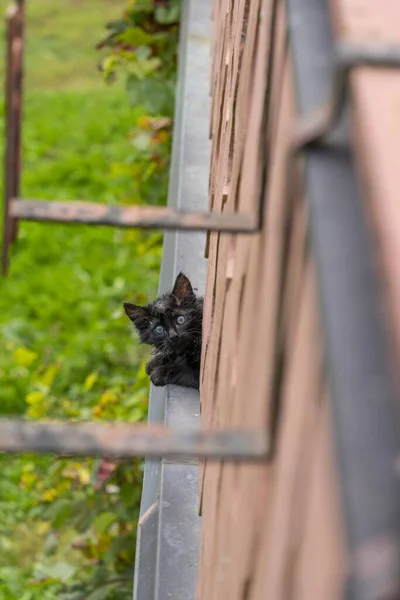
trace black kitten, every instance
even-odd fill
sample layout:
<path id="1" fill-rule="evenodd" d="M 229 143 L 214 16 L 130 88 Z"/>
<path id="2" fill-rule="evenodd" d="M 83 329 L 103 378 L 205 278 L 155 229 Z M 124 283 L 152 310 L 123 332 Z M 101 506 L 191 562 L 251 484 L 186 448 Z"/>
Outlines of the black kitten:
<path id="1" fill-rule="evenodd" d="M 175 384 L 187 387 L 199 388 L 202 328 L 203 299 L 195 296 L 190 281 L 182 272 L 178 274 L 172 292 L 164 294 L 144 307 L 128 303 L 124 303 L 125 312 L 134 324 L 138 332 L 142 343 L 148 344 L 154 347 L 153 353 L 154 357 L 146 366 L 146 371 L 155 386 L 164 386 L 168 384 Z"/>

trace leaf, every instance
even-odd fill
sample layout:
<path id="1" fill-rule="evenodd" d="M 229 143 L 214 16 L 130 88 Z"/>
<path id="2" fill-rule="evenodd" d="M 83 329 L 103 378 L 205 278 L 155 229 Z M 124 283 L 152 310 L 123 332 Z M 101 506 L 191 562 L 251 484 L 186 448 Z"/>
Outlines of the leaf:
<path id="1" fill-rule="evenodd" d="M 0 583 L 8 579 L 12 580 L 18 577 L 18 569 L 15 567 L 11 567 L 3 566 L 5 567 L 0 567 Z"/>
<path id="2" fill-rule="evenodd" d="M 44 547 L 43 545 L 43 550 L 44 554 L 48 556 L 54 553 L 59 546 L 59 541 L 57 535 L 53 532 L 49 532 L 45 540 Z"/>
<path id="3" fill-rule="evenodd" d="M 49 532 L 50 528 L 50 524 L 48 522 L 44 521 L 40 522 L 36 525 L 36 531 L 39 536 L 41 536 Z"/>
<path id="4" fill-rule="evenodd" d="M 61 527 L 66 521 L 70 516 L 72 512 L 72 505 L 71 500 L 60 499 L 52 505 L 48 512 L 48 515 L 51 520 L 53 526 L 57 529 Z"/>
<path id="5" fill-rule="evenodd" d="M 117 400 L 117 395 L 115 391 L 116 390 L 110 389 L 104 392 L 101 396 L 99 401 L 99 405 L 104 408 L 105 407 L 111 404 L 111 405 L 115 403 Z"/>
<path id="6" fill-rule="evenodd" d="M 61 592 L 58 599 L 62 600 L 82 600 L 85 596 L 85 594 L 80 591 L 74 591 L 70 593 L 68 592 L 65 593 Z"/>
<path id="7" fill-rule="evenodd" d="M 86 468 L 81 467 L 77 471 L 79 478 L 79 480 L 82 485 L 86 485 L 89 483 L 91 474 L 90 475 L 90 471 Z"/>
<path id="8" fill-rule="evenodd" d="M 135 408 L 142 402 L 144 393 L 143 390 L 138 390 L 130 396 L 127 397 L 124 402 L 124 406 L 127 408 Z"/>
<path id="9" fill-rule="evenodd" d="M 84 384 L 84 388 L 86 391 L 90 391 L 93 387 L 97 380 L 98 380 L 99 374 L 97 371 L 94 371 L 88 375 L 85 380 Z"/>
<path id="10" fill-rule="evenodd" d="M 42 496 L 43 501 L 48 502 L 53 502 L 57 497 L 58 493 L 57 489 L 53 488 L 45 491 Z"/>
<path id="11" fill-rule="evenodd" d="M 85 600 L 107 600 L 107 598 L 110 598 L 110 592 L 116 587 L 114 586 L 108 585 L 110 586 L 104 585 L 101 586 L 94 590 L 86 596 Z"/>
<path id="12" fill-rule="evenodd" d="M 157 6 L 154 12 L 155 21 L 163 25 L 168 25 L 176 22 L 179 20 L 180 10 L 180 3 L 175 0 L 171 0 L 170 5 L 168 6 Z"/>
<path id="13" fill-rule="evenodd" d="M 75 526 L 79 533 L 85 533 L 89 528 L 92 524 L 94 519 L 94 511 L 83 508 L 79 514 Z"/>
<path id="14" fill-rule="evenodd" d="M 16 364 L 23 366 L 29 366 L 38 358 L 38 354 L 26 348 L 22 347 L 19 347 L 14 350 L 13 354 L 13 358 Z"/>
<path id="15" fill-rule="evenodd" d="M 101 536 L 107 531 L 110 526 L 116 519 L 116 514 L 109 512 L 103 512 L 96 518 L 93 525 L 97 535 Z"/>
<path id="16" fill-rule="evenodd" d="M 38 383 L 42 385 L 47 388 L 50 388 L 52 385 L 56 376 L 60 369 L 60 365 L 50 365 L 38 379 Z"/>
<path id="17" fill-rule="evenodd" d="M 129 414 L 130 418 L 131 421 L 136 422 L 141 422 L 145 420 L 146 416 L 146 411 L 142 408 L 137 407 L 131 410 Z"/>
<path id="18" fill-rule="evenodd" d="M 34 405 L 29 407 L 28 411 L 27 412 L 27 416 L 31 419 L 38 419 L 42 417 L 46 414 L 46 408 L 44 404 L 36 404 Z"/>
<path id="19" fill-rule="evenodd" d="M 26 397 L 26 402 L 31 405 L 35 405 L 40 403 L 44 401 L 46 395 L 42 392 L 36 391 L 29 393 Z"/>
<path id="20" fill-rule="evenodd" d="M 133 14 L 141 12 L 150 13 L 154 12 L 153 11 L 153 0 L 130 0 L 129 3 L 129 8 L 132 12 Z"/>
<path id="21" fill-rule="evenodd" d="M 74 574 L 76 569 L 73 565 L 63 562 L 59 562 L 47 567 L 48 575 L 53 578 L 58 579 L 64 582 L 69 580 Z"/>
<path id="22" fill-rule="evenodd" d="M 20 483 L 21 487 L 25 489 L 30 490 L 37 481 L 38 480 L 38 476 L 34 473 L 28 471 L 21 473 Z"/>
<path id="23" fill-rule="evenodd" d="M 143 56 L 139 56 L 139 52 L 135 61 L 130 63 L 130 71 L 134 75 L 139 79 L 145 79 L 143 78 L 153 75 L 151 74 L 160 69 L 162 65 L 161 58 L 155 57 L 148 58 Z"/>
<path id="24" fill-rule="evenodd" d="M 130 103 L 134 106 L 142 106 L 148 113 L 154 113 L 171 114 L 173 107 L 173 96 L 170 88 L 165 82 L 150 78 L 141 80 L 134 76 L 130 76 L 127 81 L 127 92 Z"/>
<path id="25" fill-rule="evenodd" d="M 115 561 L 117 556 L 125 553 L 129 551 L 132 547 L 132 540 L 130 536 L 120 536 L 122 537 L 117 537 L 113 539 L 107 552 L 106 557 L 106 561 Z"/>
<path id="26" fill-rule="evenodd" d="M 153 36 L 145 32 L 142 28 L 138 27 L 129 27 L 123 32 L 118 35 L 118 40 L 123 43 L 134 47 L 139 46 L 148 46 L 153 44 Z"/>

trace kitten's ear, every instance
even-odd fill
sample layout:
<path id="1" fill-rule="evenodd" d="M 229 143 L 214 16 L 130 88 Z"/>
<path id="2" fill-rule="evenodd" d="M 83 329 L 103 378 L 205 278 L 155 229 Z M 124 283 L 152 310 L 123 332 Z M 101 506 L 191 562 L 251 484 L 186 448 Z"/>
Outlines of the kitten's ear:
<path id="1" fill-rule="evenodd" d="M 148 317 L 147 307 L 144 307 L 129 303 L 125 303 L 123 304 L 125 312 L 132 322 L 136 323 Z"/>
<path id="2" fill-rule="evenodd" d="M 181 272 L 180 272 L 177 277 L 175 281 L 174 287 L 172 293 L 176 298 L 180 300 L 191 299 L 195 297 L 191 284 L 188 278 Z"/>

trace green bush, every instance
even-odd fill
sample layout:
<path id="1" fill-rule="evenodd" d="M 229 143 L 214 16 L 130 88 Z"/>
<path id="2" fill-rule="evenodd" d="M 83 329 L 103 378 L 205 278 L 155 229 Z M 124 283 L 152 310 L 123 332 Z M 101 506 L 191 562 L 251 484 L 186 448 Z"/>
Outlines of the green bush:
<path id="1" fill-rule="evenodd" d="M 122 0 L 85 0 L 76 11 L 74 0 L 29 0 L 28 5 L 27 87 L 25 96 L 23 196 L 31 198 L 89 200 L 107 203 L 162 204 L 166 201 L 175 79 L 178 10 L 176 2 L 136 2 L 125 8 Z M 137 344 L 121 306 L 126 299 L 144 303 L 156 293 L 161 251 L 161 234 L 69 225 L 21 223 L 19 237 L 13 249 L 10 274 L 0 285 L 0 413 L 34 419 L 50 418 L 143 421 L 147 415 L 148 379 L 143 368 L 149 351 Z M 15 457 L 1 456 L 2 484 L 0 488 L 0 600 L 98 600 L 131 598 L 135 539 L 141 489 L 142 470 L 140 461 L 71 460 L 26 455 Z M 107 38 L 99 43 L 105 18 L 118 18 L 118 13 L 124 16 L 110 24 Z M 0 0 L 1 9 L 9 2 Z"/>

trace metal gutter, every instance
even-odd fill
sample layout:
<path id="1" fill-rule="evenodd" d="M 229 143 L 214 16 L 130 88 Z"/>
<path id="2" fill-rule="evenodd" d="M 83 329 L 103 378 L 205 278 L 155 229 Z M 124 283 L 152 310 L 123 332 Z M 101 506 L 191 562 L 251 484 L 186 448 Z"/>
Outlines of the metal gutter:
<path id="1" fill-rule="evenodd" d="M 198 514 L 198 461 L 170 461 L 164 460 L 146 460 L 137 541 L 134 586 L 134 600 L 190 600 L 195 598 L 200 531 L 200 518 Z M 210 104 L 209 81 L 211 42 L 211 0 L 182 0 L 178 80 L 168 203 L 168 207 L 179 210 L 196 211 L 207 211 L 210 153 L 210 143 L 208 137 Z M 204 257 L 205 234 L 189 232 L 165 232 L 164 237 L 163 256 L 159 287 L 160 293 L 170 289 L 178 272 L 182 270 L 188 275 L 199 294 L 204 294 L 207 262 Z M 148 423 L 164 423 L 176 427 L 192 429 L 199 425 L 199 395 L 197 391 L 176 386 L 157 388 L 151 386 Z"/>

